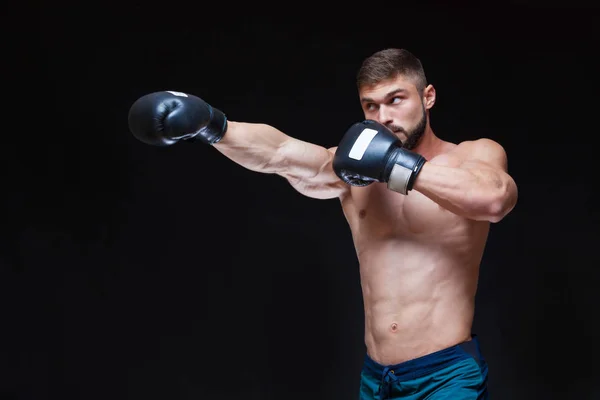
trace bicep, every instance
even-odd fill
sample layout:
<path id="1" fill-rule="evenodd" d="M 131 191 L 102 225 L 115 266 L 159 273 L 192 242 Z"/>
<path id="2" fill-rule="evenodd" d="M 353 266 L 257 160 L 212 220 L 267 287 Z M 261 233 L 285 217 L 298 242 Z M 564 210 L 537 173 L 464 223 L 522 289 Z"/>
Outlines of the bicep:
<path id="1" fill-rule="evenodd" d="M 309 197 L 323 199 L 339 197 L 346 193 L 349 189 L 347 185 L 339 179 L 333 170 L 332 163 L 336 148 L 327 148 L 307 142 L 293 138 L 289 138 L 283 146 L 281 146 L 278 157 L 282 166 L 280 174 L 299 192 Z"/>
<path id="2" fill-rule="evenodd" d="M 469 146 L 465 146 L 464 157 L 461 168 L 468 170 L 474 175 L 479 177 L 499 188 L 503 188 L 508 197 L 512 198 L 513 204 L 517 196 L 517 187 L 515 181 L 508 172 L 507 154 L 501 145 L 489 139 L 480 139 L 474 142 Z"/>

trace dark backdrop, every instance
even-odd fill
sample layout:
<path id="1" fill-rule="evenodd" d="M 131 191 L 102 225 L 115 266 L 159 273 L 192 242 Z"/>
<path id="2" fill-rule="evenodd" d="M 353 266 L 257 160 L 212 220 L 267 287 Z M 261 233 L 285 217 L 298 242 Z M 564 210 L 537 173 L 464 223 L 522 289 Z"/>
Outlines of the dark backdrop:
<path id="1" fill-rule="evenodd" d="M 253 10 L 250 3 L 234 13 L 234 5 L 210 8 L 170 2 L 73 8 L 54 4 L 35 9 L 29 27 L 9 36 L 24 88 L 5 97 L 19 110 L 19 128 L 5 133 L 4 217 L 1 251 L 4 316 L 2 394 L 11 399 L 229 399 L 356 398 L 364 351 L 362 305 L 357 262 L 346 222 L 336 200 L 322 201 L 299 196 L 281 177 L 253 173 L 238 166 L 213 149 L 200 144 L 155 148 L 136 141 L 127 130 L 128 106 L 150 91 L 175 90 L 196 94 L 227 113 L 231 120 L 268 123 L 295 137 L 325 146 L 334 146 L 350 124 L 362 118 L 353 78 L 363 58 L 385 47 L 405 47 L 420 57 L 439 97 L 431 115 L 434 131 L 445 140 L 457 141 L 485 136 L 499 141 L 508 151 L 510 172 L 520 187 L 519 204 L 505 220 L 493 226 L 482 266 L 474 331 L 479 334 L 490 369 L 490 387 L 494 399 L 598 399 L 598 366 L 598 203 L 596 155 L 598 14 L 595 10 L 517 8 L 500 10 L 434 8 L 404 9 L 364 3 L 358 10 L 346 5 L 326 16 L 320 7 L 280 3 L 279 18 Z"/>

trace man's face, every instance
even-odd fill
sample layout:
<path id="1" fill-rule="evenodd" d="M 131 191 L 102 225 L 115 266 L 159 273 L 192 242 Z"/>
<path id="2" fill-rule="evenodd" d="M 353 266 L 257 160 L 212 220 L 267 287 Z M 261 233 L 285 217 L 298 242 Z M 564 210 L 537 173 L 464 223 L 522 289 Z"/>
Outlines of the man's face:
<path id="1" fill-rule="evenodd" d="M 362 108 L 366 119 L 374 120 L 384 125 L 398 136 L 405 148 L 410 149 L 416 147 L 427 128 L 428 116 L 426 111 L 432 106 L 435 98 L 435 92 L 431 84 L 426 88 L 422 97 L 413 82 L 408 78 L 401 76 L 371 86 L 362 88 L 359 94 Z"/>

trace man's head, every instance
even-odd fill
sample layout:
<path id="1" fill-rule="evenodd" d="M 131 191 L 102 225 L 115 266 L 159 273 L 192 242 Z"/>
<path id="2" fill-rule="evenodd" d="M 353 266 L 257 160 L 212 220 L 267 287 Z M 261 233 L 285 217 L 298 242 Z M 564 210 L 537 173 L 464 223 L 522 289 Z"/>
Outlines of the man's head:
<path id="1" fill-rule="evenodd" d="M 435 102 L 435 90 L 432 85 L 428 85 L 424 70 L 420 60 L 407 50 L 390 48 L 379 51 L 364 60 L 357 74 L 357 86 L 363 111 L 366 119 L 375 120 L 383 124 L 398 135 L 406 148 L 411 149 L 417 146 L 429 125 L 429 110 Z"/>

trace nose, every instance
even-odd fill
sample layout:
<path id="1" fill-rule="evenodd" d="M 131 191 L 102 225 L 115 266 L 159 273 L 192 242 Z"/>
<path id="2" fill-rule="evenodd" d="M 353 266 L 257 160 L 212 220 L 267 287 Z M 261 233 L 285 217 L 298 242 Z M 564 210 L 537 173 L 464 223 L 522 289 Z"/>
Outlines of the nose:
<path id="1" fill-rule="evenodd" d="M 388 110 L 387 106 L 381 105 L 379 111 L 379 115 L 378 115 L 380 123 L 387 126 L 387 125 L 392 123 L 393 120 L 391 114 L 391 110 Z"/>

